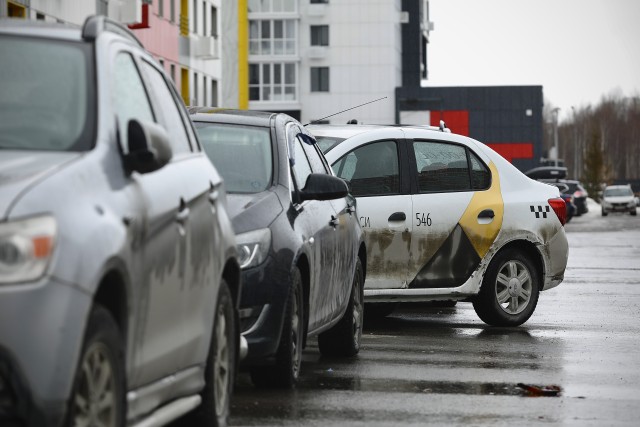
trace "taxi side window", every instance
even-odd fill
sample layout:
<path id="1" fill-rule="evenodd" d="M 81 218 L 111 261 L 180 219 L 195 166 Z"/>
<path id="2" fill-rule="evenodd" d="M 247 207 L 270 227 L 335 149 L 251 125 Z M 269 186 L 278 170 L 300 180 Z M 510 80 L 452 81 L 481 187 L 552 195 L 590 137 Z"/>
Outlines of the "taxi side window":
<path id="1" fill-rule="evenodd" d="M 472 188 L 476 190 L 488 189 L 491 184 L 491 174 L 489 170 L 481 160 L 471 151 L 469 151 L 470 157 L 471 166 L 471 170 Z"/>
<path id="2" fill-rule="evenodd" d="M 128 151 L 127 138 L 128 122 L 132 119 L 154 122 L 154 116 L 141 78 L 132 56 L 127 53 L 119 53 L 116 59 L 114 67 L 112 101 L 118 120 L 118 125 L 122 149 L 126 152 Z"/>
<path id="3" fill-rule="evenodd" d="M 351 193 L 355 196 L 368 196 L 400 194 L 400 181 L 396 141 L 380 141 L 359 147 L 346 155 L 332 165 L 335 174 L 349 183 Z"/>
<path id="4" fill-rule="evenodd" d="M 422 193 L 437 192 L 460 191 L 470 190 L 471 186 L 469 168 L 469 164 L 467 158 L 467 151 L 465 147 L 460 145 L 436 142 L 424 141 L 417 141 L 413 143 L 416 161 L 416 169 L 418 176 L 418 191 Z"/>

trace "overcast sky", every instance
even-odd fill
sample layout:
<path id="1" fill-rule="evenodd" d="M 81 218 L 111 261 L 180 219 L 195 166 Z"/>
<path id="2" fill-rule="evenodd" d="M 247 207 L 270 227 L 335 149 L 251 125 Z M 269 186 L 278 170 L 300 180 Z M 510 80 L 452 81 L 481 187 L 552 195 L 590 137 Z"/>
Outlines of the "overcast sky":
<path id="1" fill-rule="evenodd" d="M 596 105 L 603 96 L 619 93 L 623 96 L 640 96 L 640 0 L 430 0 L 430 19 L 436 28 L 430 34 L 430 42 L 427 48 L 428 74 L 427 86 L 527 85 L 542 85 L 545 102 L 561 108 L 561 118 L 570 113 L 572 106 Z"/>

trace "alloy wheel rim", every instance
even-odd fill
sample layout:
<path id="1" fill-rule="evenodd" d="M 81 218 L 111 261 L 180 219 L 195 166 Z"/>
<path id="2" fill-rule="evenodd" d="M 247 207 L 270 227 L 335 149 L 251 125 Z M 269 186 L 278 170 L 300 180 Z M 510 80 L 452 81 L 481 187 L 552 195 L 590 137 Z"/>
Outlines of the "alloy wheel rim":
<path id="1" fill-rule="evenodd" d="M 114 368 L 110 359 L 107 347 L 101 343 L 94 343 L 89 348 L 82 361 L 80 381 L 73 399 L 74 405 L 74 427 L 115 427 L 117 422 L 117 403 L 115 387 Z"/>
<path id="2" fill-rule="evenodd" d="M 354 341 L 357 347 L 359 344 L 362 332 L 363 306 L 362 301 L 361 288 L 360 290 L 361 285 L 360 280 L 356 279 L 354 282 L 354 294 L 353 317 L 353 327 Z"/>
<path id="3" fill-rule="evenodd" d="M 529 270 L 522 262 L 515 260 L 510 260 L 503 265 L 498 273 L 496 280 L 496 297 L 499 305 L 505 312 L 511 315 L 519 314 L 525 310 L 531 300 L 533 284 Z"/>
<path id="4" fill-rule="evenodd" d="M 300 317 L 298 299 L 298 294 L 297 291 L 293 300 L 292 314 L 291 325 L 292 353 L 293 367 L 293 374 L 294 378 L 297 378 L 299 374 L 301 360 L 300 345 L 301 332 L 299 329 L 301 324 L 300 321 Z"/>
<path id="5" fill-rule="evenodd" d="M 227 320 L 223 310 L 219 310 L 217 317 L 215 334 L 216 336 L 216 351 L 214 363 L 214 376 L 213 380 L 215 385 L 215 405 L 216 415 L 221 416 L 224 412 L 226 407 L 228 396 L 228 386 L 230 379 L 230 372 L 229 367 L 230 363 L 229 344 L 227 337 Z"/>

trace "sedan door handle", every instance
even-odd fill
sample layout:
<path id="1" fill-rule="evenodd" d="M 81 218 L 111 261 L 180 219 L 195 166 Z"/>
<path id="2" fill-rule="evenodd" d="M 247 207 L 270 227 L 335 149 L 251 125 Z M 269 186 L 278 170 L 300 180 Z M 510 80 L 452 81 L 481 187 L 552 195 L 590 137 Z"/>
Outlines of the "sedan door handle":
<path id="1" fill-rule="evenodd" d="M 493 219 L 495 216 L 495 214 L 493 210 L 491 209 L 485 209 L 478 214 L 478 218 L 481 219 L 479 218 Z"/>
<path id="2" fill-rule="evenodd" d="M 336 227 L 339 225 L 339 219 L 332 215 L 331 217 L 331 221 L 329 223 L 331 226 L 335 228 Z"/>
<path id="3" fill-rule="evenodd" d="M 389 216 L 388 221 L 405 221 L 406 219 L 406 214 L 403 212 L 395 212 Z"/>

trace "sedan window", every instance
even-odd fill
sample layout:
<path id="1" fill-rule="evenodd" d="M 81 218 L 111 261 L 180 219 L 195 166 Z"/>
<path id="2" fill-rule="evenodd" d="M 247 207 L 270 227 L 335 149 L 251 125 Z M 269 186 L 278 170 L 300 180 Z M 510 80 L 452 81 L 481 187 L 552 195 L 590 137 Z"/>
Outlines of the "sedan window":
<path id="1" fill-rule="evenodd" d="M 230 193 L 260 193 L 270 187 L 272 179 L 272 154 L 270 133 L 269 128 L 202 122 L 194 122 L 201 143 L 207 155 L 224 179 L 226 190 Z"/>
<path id="2" fill-rule="evenodd" d="M 414 143 L 414 149 L 416 161 L 416 167 L 418 175 L 418 189 L 420 193 L 433 192 L 462 191 L 471 189 L 469 169 L 467 158 L 466 150 L 464 146 L 435 142 L 425 142 L 419 141 Z"/>
<path id="3" fill-rule="evenodd" d="M 337 176 L 347 181 L 354 196 L 366 196 L 399 194 L 400 184 L 397 149 L 395 141 L 380 141 L 360 147 L 338 160 L 332 167 Z"/>

